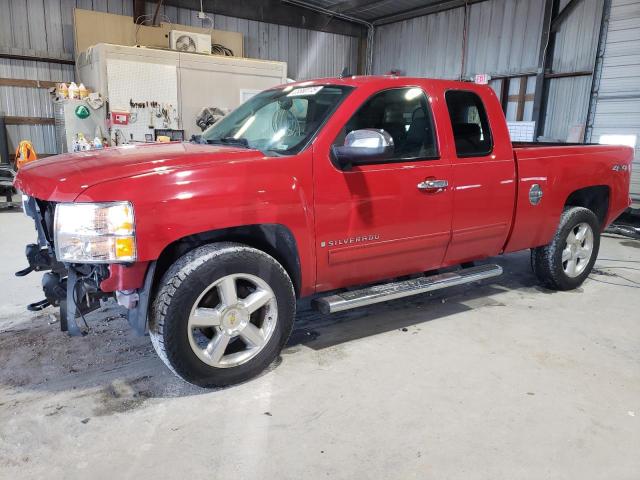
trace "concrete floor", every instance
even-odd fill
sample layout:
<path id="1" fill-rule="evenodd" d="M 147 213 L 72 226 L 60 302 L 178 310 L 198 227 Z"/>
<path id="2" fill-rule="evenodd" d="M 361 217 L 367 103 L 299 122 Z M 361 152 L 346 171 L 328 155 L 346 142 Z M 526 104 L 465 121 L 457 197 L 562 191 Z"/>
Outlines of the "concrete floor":
<path id="1" fill-rule="evenodd" d="M 497 280 L 328 317 L 301 310 L 292 339 L 281 358 L 266 374 L 246 384 L 214 392 L 190 387 L 172 376 L 156 357 L 147 338 L 133 337 L 117 306 L 91 316 L 91 333 L 85 338 L 70 338 L 60 332 L 51 311 L 33 315 L 23 310 L 26 303 L 40 299 L 38 273 L 19 280 L 12 273 L 24 266 L 23 245 L 32 239 L 32 225 L 19 213 L 1 212 L 0 221 L 0 478 L 176 478 L 299 479 L 306 478 L 383 479 L 639 479 L 640 471 L 640 241 L 604 238 L 596 271 L 579 290 L 559 294 L 538 288 L 529 268 L 528 251 L 497 259 L 507 273 Z"/>

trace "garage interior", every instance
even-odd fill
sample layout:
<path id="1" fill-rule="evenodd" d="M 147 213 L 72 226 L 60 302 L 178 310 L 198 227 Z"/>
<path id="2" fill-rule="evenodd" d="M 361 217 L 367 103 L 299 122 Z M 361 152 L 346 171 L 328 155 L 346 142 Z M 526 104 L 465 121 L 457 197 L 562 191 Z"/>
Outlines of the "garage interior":
<path id="1" fill-rule="evenodd" d="M 172 478 L 182 475 L 215 478 L 598 478 L 635 479 L 640 471 L 640 295 L 640 4 L 638 0 L 156 0 L 3 0 L 0 6 L 0 190 L 0 279 L 0 478 Z M 24 246 L 34 241 L 34 222 L 21 212 L 21 195 L 11 186 L 19 162 L 30 162 L 24 140 L 40 159 L 68 152 L 189 139 L 264 89 L 292 81 L 355 75 L 392 75 L 488 83 L 500 102 L 512 141 L 623 145 L 635 148 L 630 187 L 630 209 L 603 234 L 598 259 L 586 282 L 575 290 L 556 292 L 537 285 L 527 250 L 490 259 L 505 272 L 497 278 L 326 316 L 312 309 L 309 300 L 300 300 L 291 338 L 278 358 L 261 376 L 240 385 L 212 391 L 195 387 L 173 376 L 156 355 L 148 338 L 130 330 L 122 307 L 113 302 L 87 315 L 90 327 L 84 339 L 60 333 L 58 310 L 50 307 L 34 313 L 25 309 L 41 292 L 40 274 L 17 278 L 13 274 L 25 267 Z M 206 53 L 178 48 L 185 35 L 197 50 L 204 35 Z"/>

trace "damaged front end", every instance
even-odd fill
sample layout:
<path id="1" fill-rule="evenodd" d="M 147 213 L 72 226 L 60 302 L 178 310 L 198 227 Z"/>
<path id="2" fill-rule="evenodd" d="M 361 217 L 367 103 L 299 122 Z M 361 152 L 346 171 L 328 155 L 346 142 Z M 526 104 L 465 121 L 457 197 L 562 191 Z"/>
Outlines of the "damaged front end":
<path id="1" fill-rule="evenodd" d="M 37 233 L 37 243 L 27 245 L 25 251 L 29 266 L 15 274 L 22 277 L 34 271 L 46 271 L 42 279 L 42 287 L 46 299 L 30 304 L 27 308 L 32 311 L 39 311 L 49 306 L 60 307 L 60 327 L 71 335 L 78 336 L 84 333 L 77 320 L 82 318 L 86 327 L 85 314 L 100 308 L 104 300 L 114 298 L 128 309 L 129 322 L 136 332 L 141 335 L 145 333 L 149 297 L 155 264 L 153 262 L 133 264 L 129 261 L 135 258 L 135 240 L 133 236 L 133 215 L 131 205 L 121 202 L 112 204 L 127 211 L 124 216 L 114 212 L 112 205 L 96 204 L 59 204 L 23 196 L 23 211 L 34 220 Z M 110 263 L 120 259 L 111 257 L 109 250 L 118 251 L 113 255 L 122 257 L 121 263 Z M 70 211 L 65 216 L 56 211 L 60 205 Z M 113 229 L 114 222 L 119 229 Z"/>

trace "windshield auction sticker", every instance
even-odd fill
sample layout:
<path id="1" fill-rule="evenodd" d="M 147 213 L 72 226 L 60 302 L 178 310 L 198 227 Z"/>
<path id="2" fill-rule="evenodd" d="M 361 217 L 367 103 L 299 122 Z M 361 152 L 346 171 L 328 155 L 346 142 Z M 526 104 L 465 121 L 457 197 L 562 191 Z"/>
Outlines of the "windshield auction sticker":
<path id="1" fill-rule="evenodd" d="M 312 87 L 307 87 L 297 88 L 293 90 L 287 95 L 288 97 L 301 96 L 313 95 L 317 94 L 321 89 L 322 91 L 323 86 L 310 86 Z"/>

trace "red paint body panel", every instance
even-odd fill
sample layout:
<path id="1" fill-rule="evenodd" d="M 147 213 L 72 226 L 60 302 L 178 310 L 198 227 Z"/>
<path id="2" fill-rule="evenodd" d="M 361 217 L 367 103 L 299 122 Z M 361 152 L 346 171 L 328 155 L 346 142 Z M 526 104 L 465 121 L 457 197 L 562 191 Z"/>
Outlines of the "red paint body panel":
<path id="1" fill-rule="evenodd" d="M 139 288 L 144 282 L 144 278 L 146 274 L 149 262 L 139 261 L 131 265 L 115 264 L 109 265 L 110 276 L 101 282 L 100 287 L 102 291 L 108 292 L 128 290 Z"/>
<path id="2" fill-rule="evenodd" d="M 294 156 L 268 157 L 255 150 L 183 143 L 110 148 L 103 151 L 61 155 L 29 164 L 19 172 L 15 185 L 28 195 L 56 202 L 96 202 L 125 200 L 133 202 L 136 222 L 138 262 L 132 266 L 111 265 L 111 277 L 101 284 L 104 291 L 141 287 L 149 261 L 156 260 L 168 245 L 189 235 L 243 225 L 278 224 L 287 228 L 295 238 L 301 266 L 301 295 L 432 269 L 547 243 L 555 232 L 565 201 L 575 189 L 604 184 L 611 190 L 607 224 L 629 205 L 629 175 L 633 151 L 625 147 L 587 146 L 512 147 L 499 102 L 490 87 L 461 82 L 395 77 L 352 77 L 343 79 L 322 79 L 304 83 L 348 85 L 354 88 L 304 151 Z M 341 128 L 370 96 L 385 89 L 414 86 L 423 89 L 431 105 L 440 158 L 354 167 L 351 171 L 339 171 L 331 162 L 329 149 Z M 449 89 L 470 90 L 480 95 L 488 114 L 494 142 L 492 153 L 484 157 L 458 158 L 444 95 Z M 450 187 L 439 193 L 426 193 L 415 186 L 426 179 L 447 179 Z M 527 194 L 533 182 L 543 187 L 544 197 L 538 206 L 531 205 Z M 614 172 L 614 165 L 625 167 Z"/>
<path id="3" fill-rule="evenodd" d="M 500 104 L 492 89 L 470 84 L 464 84 L 456 88 L 475 92 L 482 98 L 487 114 L 493 139 L 493 149 L 487 156 L 457 158 L 452 129 L 447 110 L 442 114 L 448 117 L 438 134 L 449 137 L 447 156 L 451 157 L 453 166 L 451 187 L 454 196 L 451 240 L 444 263 L 446 265 L 453 265 L 480 258 L 496 255 L 501 252 L 509 233 L 513 216 L 515 192 L 516 169 L 508 131 Z M 442 97 L 451 86 L 446 85 L 441 91 Z"/>
<path id="4" fill-rule="evenodd" d="M 223 228 L 262 224 L 280 224 L 288 228 L 296 240 L 301 266 L 303 294 L 311 294 L 315 275 L 314 258 L 310 239 L 313 229 L 311 150 L 293 157 L 264 157 L 260 152 L 241 150 L 243 154 L 234 159 L 235 149 L 230 149 L 230 154 L 223 148 L 193 156 L 193 161 L 188 167 L 174 168 L 158 164 L 157 170 L 97 184 L 84 191 L 75 201 L 82 202 L 100 202 L 114 200 L 127 200 L 133 203 L 136 222 L 136 238 L 139 261 L 155 260 L 169 244 L 187 236 Z"/>
<path id="5" fill-rule="evenodd" d="M 629 195 L 630 169 L 634 151 L 628 147 L 589 145 L 574 146 L 525 147 L 514 149 L 518 167 L 518 193 L 516 204 L 515 221 L 510 239 L 505 248 L 505 253 L 548 244 L 557 229 L 559 219 L 566 201 L 572 192 L 585 187 L 603 185 L 608 187 L 610 192 L 609 207 L 603 229 L 623 212 L 630 204 Z M 543 188 L 544 195 L 539 205 L 533 207 L 528 200 L 529 189 L 535 182 Z M 627 167 L 617 172 L 613 170 L 614 164 Z"/>
<path id="6" fill-rule="evenodd" d="M 314 166 L 317 267 L 317 290 L 322 291 L 436 268 L 441 265 L 450 238 L 452 203 L 452 196 L 450 190 L 437 194 L 426 193 L 417 189 L 417 184 L 429 178 L 449 178 L 452 172 L 448 156 L 443 155 L 438 159 L 388 163 L 380 165 L 355 166 L 351 171 L 339 171 L 330 160 L 330 148 L 342 128 L 355 112 L 369 97 L 383 89 L 409 86 L 422 88 L 430 99 L 434 99 L 425 80 L 396 81 L 388 78 L 385 82 L 367 82 L 351 94 L 335 113 L 331 120 L 320 133 L 314 143 Z M 374 240 L 350 245 L 331 244 L 341 240 L 374 235 Z M 446 121 L 441 109 L 436 109 L 432 103 L 435 130 Z"/>

